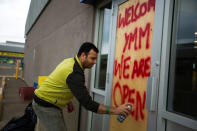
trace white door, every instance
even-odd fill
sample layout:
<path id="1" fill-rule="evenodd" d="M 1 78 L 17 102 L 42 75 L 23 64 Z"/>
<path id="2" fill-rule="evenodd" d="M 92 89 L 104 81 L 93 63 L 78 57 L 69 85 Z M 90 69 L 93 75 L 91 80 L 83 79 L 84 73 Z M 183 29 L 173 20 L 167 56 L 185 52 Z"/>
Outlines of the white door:
<path id="1" fill-rule="evenodd" d="M 148 118 L 149 119 L 148 124 L 147 130 L 152 131 L 192 131 L 197 130 L 197 63 L 197 0 L 166 0 L 164 1 L 156 0 L 155 17 L 155 23 L 154 27 L 152 56 L 151 67 L 151 76 L 149 80 L 147 95 L 147 106 L 149 111 Z"/>

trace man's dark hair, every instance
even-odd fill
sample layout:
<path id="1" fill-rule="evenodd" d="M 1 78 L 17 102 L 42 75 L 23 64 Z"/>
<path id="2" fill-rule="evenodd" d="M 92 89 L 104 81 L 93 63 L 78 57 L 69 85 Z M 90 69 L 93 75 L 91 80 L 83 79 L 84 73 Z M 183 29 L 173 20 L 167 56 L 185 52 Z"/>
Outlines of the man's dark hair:
<path id="1" fill-rule="evenodd" d="M 83 52 L 84 52 L 87 56 L 89 52 L 92 48 L 97 54 L 99 51 L 96 46 L 92 43 L 88 42 L 84 42 L 86 43 L 83 43 L 79 49 L 77 56 L 80 57 Z"/>

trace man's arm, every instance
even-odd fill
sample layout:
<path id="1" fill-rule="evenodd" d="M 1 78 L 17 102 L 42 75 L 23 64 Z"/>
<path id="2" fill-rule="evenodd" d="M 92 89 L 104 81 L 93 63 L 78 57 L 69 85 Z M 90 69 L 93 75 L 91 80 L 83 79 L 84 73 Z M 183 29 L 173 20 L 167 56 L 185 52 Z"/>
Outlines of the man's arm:
<path id="1" fill-rule="evenodd" d="M 127 103 L 122 105 L 121 105 L 117 107 L 111 107 L 113 106 L 108 107 L 102 104 L 99 105 L 99 109 L 98 109 L 97 113 L 102 114 L 106 114 L 107 108 L 109 108 L 109 112 L 108 113 L 112 115 L 117 115 L 121 114 L 126 116 L 129 115 L 129 114 L 131 111 L 128 106 L 130 105 L 131 107 L 131 104 Z"/>
<path id="2" fill-rule="evenodd" d="M 91 95 L 90 97 L 89 93 L 84 85 L 83 78 L 84 77 L 80 74 L 77 74 L 77 72 L 73 72 L 68 76 L 66 81 L 73 94 L 82 105 L 83 106 L 88 110 L 92 111 L 96 113 L 103 114 L 113 114 L 115 115 L 122 114 L 126 116 L 128 115 L 130 111 L 128 107 L 128 105 L 132 105 L 130 104 L 125 104 L 121 105 L 118 107 L 109 107 L 102 104 L 100 104 L 92 100 Z"/>
<path id="3" fill-rule="evenodd" d="M 68 85 L 68 86 L 72 92 L 73 94 L 80 103 L 83 106 L 88 110 L 92 111 L 96 113 L 97 113 L 98 107 L 99 109 L 99 104 L 97 102 L 93 101 L 86 88 L 84 84 L 84 79 L 83 75 L 79 74 L 81 73 L 76 72 L 72 72 L 67 78 L 66 82 Z"/>

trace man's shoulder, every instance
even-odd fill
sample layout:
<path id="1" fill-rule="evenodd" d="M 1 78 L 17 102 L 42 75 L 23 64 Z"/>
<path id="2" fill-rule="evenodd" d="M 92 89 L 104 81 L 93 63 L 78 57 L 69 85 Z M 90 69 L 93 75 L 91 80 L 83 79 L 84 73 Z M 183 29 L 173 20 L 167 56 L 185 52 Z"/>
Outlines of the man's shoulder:
<path id="1" fill-rule="evenodd" d="M 75 62 L 74 58 L 66 58 L 68 59 L 64 59 L 59 65 L 61 65 L 65 67 L 72 66 L 73 66 Z"/>
<path id="2" fill-rule="evenodd" d="M 67 58 L 62 61 L 63 62 L 75 62 L 74 59 L 74 57 L 70 57 L 72 58 Z"/>
<path id="3" fill-rule="evenodd" d="M 65 59 L 58 65 L 54 71 L 57 72 L 72 72 L 73 70 L 74 62 L 75 64 L 74 58 L 69 58 Z"/>

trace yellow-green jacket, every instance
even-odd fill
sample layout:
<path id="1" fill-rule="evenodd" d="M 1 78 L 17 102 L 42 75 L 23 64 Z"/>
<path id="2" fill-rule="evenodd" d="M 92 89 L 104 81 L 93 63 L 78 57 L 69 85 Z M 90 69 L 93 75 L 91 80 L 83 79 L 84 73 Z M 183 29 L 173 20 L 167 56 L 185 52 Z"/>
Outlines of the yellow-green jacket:
<path id="1" fill-rule="evenodd" d="M 34 92 L 37 97 L 62 109 L 65 107 L 67 103 L 71 101 L 71 99 L 72 99 L 74 95 L 82 105 L 89 110 L 94 111 L 92 112 L 97 112 L 99 104 L 93 101 L 88 92 L 85 86 L 85 81 L 84 70 L 77 56 L 76 57 L 63 60 L 47 78 L 39 87 L 39 88 L 34 91 L 36 92 Z"/>

